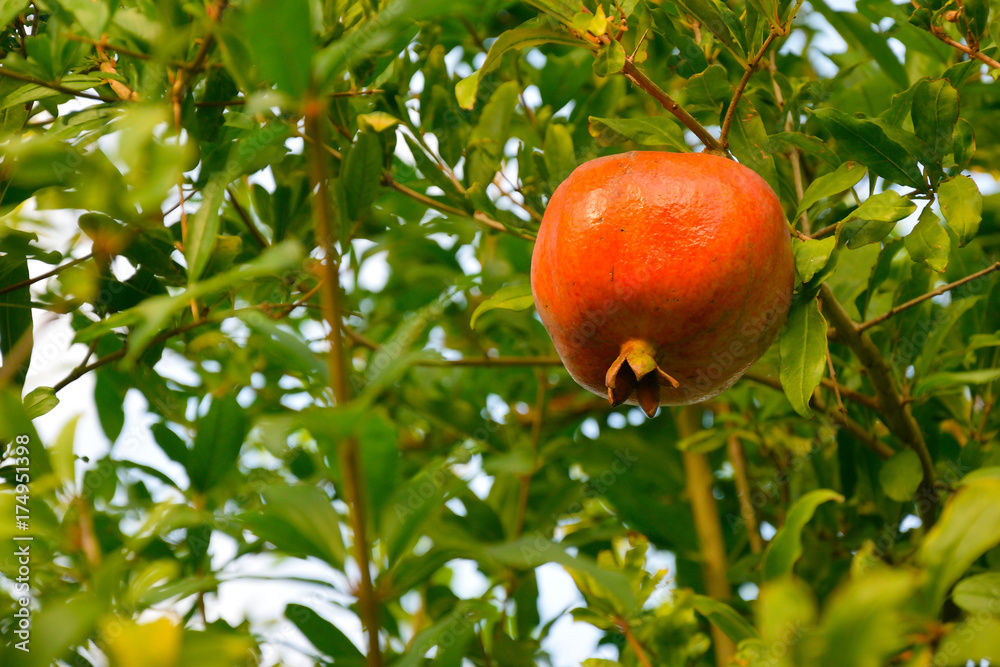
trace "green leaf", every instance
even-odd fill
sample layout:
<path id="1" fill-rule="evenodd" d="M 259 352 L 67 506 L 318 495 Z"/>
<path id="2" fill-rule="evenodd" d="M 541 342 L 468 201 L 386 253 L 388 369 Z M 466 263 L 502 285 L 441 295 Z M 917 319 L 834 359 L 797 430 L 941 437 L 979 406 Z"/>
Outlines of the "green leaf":
<path id="1" fill-rule="evenodd" d="M 473 313 L 470 322 L 470 328 L 474 329 L 477 319 L 486 312 L 497 309 L 521 311 L 533 306 L 534 302 L 530 284 L 501 287 L 493 296 L 479 304 Z"/>
<path id="2" fill-rule="evenodd" d="M 871 172 L 893 182 L 923 190 L 926 186 L 915 161 L 903 146 L 890 139 L 879 125 L 867 119 L 856 118 L 838 109 L 824 108 L 813 112 L 837 142 L 837 151 L 846 159 L 855 160 L 868 167 Z"/>
<path id="3" fill-rule="evenodd" d="M 940 184 L 938 188 L 938 196 L 942 213 L 948 225 L 955 233 L 961 247 L 969 242 L 977 233 L 982 217 L 983 198 L 975 182 L 970 177 L 959 175 Z"/>
<path id="4" fill-rule="evenodd" d="M 234 392 L 213 400 L 206 415 L 198 421 L 194 445 L 189 457 L 187 468 L 192 488 L 200 492 L 205 492 L 221 481 L 228 473 L 236 468 L 238 456 L 249 427 L 249 423 L 244 410 L 237 401 Z"/>
<path id="5" fill-rule="evenodd" d="M 976 613 L 981 611 L 990 612 L 995 612 L 1000 601 L 1000 572 L 987 572 L 968 577 L 957 583 L 952 592 L 952 599 L 957 606 L 969 613 Z"/>
<path id="6" fill-rule="evenodd" d="M 315 486 L 272 484 L 261 492 L 266 503 L 255 512 L 245 514 L 240 518 L 259 537 L 272 543 L 285 553 L 298 557 L 313 556 L 335 567 L 342 567 L 346 551 L 340 529 L 341 520 L 326 494 Z"/>
<path id="7" fill-rule="evenodd" d="M 911 215 L 916 209 L 916 205 L 896 192 L 890 190 L 869 197 L 850 215 L 838 224 L 837 231 L 838 243 L 844 243 L 850 248 L 857 248 L 872 243 L 879 242 L 893 230 L 897 222 Z"/>
<path id="8" fill-rule="evenodd" d="M 935 614 L 942 604 L 949 589 L 974 562 L 987 551 L 1000 544 L 1000 480 L 987 478 L 969 480 L 949 498 L 936 524 L 929 530 L 916 555 L 917 562 L 926 570 L 927 578 L 924 587 L 927 609 Z"/>
<path id="9" fill-rule="evenodd" d="M 747 59 L 745 49 L 724 17 L 725 13 L 732 14 L 728 7 L 715 0 L 678 0 L 678 4 L 683 8 L 685 12 L 693 16 L 719 40 L 737 59 L 741 64 L 745 64 Z"/>
<path id="10" fill-rule="evenodd" d="M 963 118 L 959 118 L 954 130 L 953 137 L 954 160 L 958 169 L 963 170 L 968 167 L 976 150 L 975 130 L 970 122 Z"/>
<path id="11" fill-rule="evenodd" d="M 170 318 L 191 305 L 191 301 L 233 286 L 266 276 L 272 277 L 299 263 L 302 254 L 301 247 L 292 241 L 268 247 L 256 259 L 193 285 L 173 296 L 159 296 L 148 298 L 139 305 L 105 319 L 77 332 L 76 342 L 89 342 L 120 326 L 133 326 L 125 361 L 132 362 L 145 351 L 154 337 L 166 329 Z"/>
<path id="12" fill-rule="evenodd" d="M 939 162 L 946 155 L 952 152 L 952 137 L 959 110 L 958 92 L 947 79 L 937 79 L 918 83 L 913 98 L 911 113 L 915 133 L 930 147 Z"/>
<path id="13" fill-rule="evenodd" d="M 694 595 L 691 600 L 695 610 L 707 618 L 711 623 L 717 627 L 728 637 L 737 643 L 747 639 L 759 637 L 756 631 L 741 615 L 728 605 L 722 602 L 703 595 Z"/>
<path id="14" fill-rule="evenodd" d="M 481 184 L 485 187 L 490 184 L 501 165 L 504 145 L 508 136 L 511 117 L 518 100 L 519 87 L 516 81 L 509 81 L 499 86 L 485 106 L 476 125 L 471 134 L 467 154 L 467 179 L 470 184 Z"/>
<path id="15" fill-rule="evenodd" d="M 951 247 L 951 241 L 945 229 L 940 224 L 936 215 L 928 205 L 921 213 L 918 223 L 904 239 L 904 246 L 913 261 L 919 263 L 924 263 L 934 271 L 943 272 L 947 266 Z"/>
<path id="16" fill-rule="evenodd" d="M 376 199 L 381 184 L 382 172 L 382 147 L 376 134 L 361 131 L 344 161 L 341 176 L 346 202 L 347 212 L 352 222 L 358 219 Z"/>
<path id="17" fill-rule="evenodd" d="M 765 551 L 763 563 L 763 578 L 768 580 L 792 573 L 795 563 L 803 553 L 802 532 L 805 526 L 812 518 L 819 505 L 833 500 L 839 503 L 844 501 L 844 497 L 834 491 L 826 489 L 817 489 L 803 495 L 791 506 L 785 519 L 785 523 L 772 540 Z"/>
<path id="18" fill-rule="evenodd" d="M 794 306 L 789 314 L 787 323 L 779 338 L 779 345 L 781 362 L 780 373 L 780 380 L 785 393 L 795 410 L 804 417 L 811 418 L 812 414 L 809 404 L 813 390 L 818 386 L 826 368 L 827 340 L 826 336 L 827 324 L 815 300 L 801 301 Z"/>
<path id="19" fill-rule="evenodd" d="M 902 90 L 909 87 L 909 80 L 906 69 L 889 46 L 885 35 L 873 31 L 871 21 L 859 14 L 837 11 L 825 4 L 820 3 L 814 8 L 826 18 L 838 33 L 852 46 L 856 44 L 868 52 L 885 74 Z"/>
<path id="20" fill-rule="evenodd" d="M 307 0 L 255 0 L 244 9 L 244 27 L 247 43 L 252 46 L 249 53 L 265 78 L 275 83 L 279 90 L 297 98 L 301 97 L 309 85 L 313 47 L 310 7 Z"/>
<path id="21" fill-rule="evenodd" d="M 439 650 L 456 647 L 464 649 L 475 636 L 477 623 L 494 618 L 498 615 L 498 611 L 486 602 L 479 600 L 464 600 L 455 605 L 453 609 L 434 624 L 420 631 L 409 643 L 405 652 L 393 663 L 393 667 L 422 667 L 427 664 L 425 654 L 437 645 Z M 443 667 L 457 667 L 462 663 L 459 655 L 459 661 Z M 443 664 L 441 660 L 435 658 L 434 664 Z"/>
<path id="22" fill-rule="evenodd" d="M 478 71 L 460 80 L 455 87 L 455 95 L 460 107 L 467 110 L 472 110 L 475 106 L 477 97 L 479 78 Z"/>
<path id="23" fill-rule="evenodd" d="M 690 148 L 686 142 L 681 128 L 671 119 L 661 116 L 650 116 L 645 118 L 621 119 L 590 117 L 588 121 L 588 132 L 600 146 L 611 146 L 630 140 L 642 146 L 666 147 L 681 152 L 689 152 Z"/>
<path id="24" fill-rule="evenodd" d="M 5 365 L 12 363 L 11 354 L 23 339 L 20 362 L 12 377 L 19 384 L 23 384 L 27 374 L 33 347 L 33 323 L 30 292 L 28 286 L 0 294 L 0 359 Z M 0 268 L 0 289 L 7 288 L 30 280 L 27 258 L 8 255 L 3 258 L 3 264 Z"/>
<path id="25" fill-rule="evenodd" d="M 374 112 L 358 115 L 357 120 L 359 128 L 363 130 L 368 130 L 379 133 L 400 124 L 400 120 L 388 113 L 383 111 L 374 111 Z"/>
<path id="26" fill-rule="evenodd" d="M 51 387 L 46 387 L 42 386 L 36 388 L 24 396 L 23 403 L 25 413 L 29 419 L 33 420 L 45 415 L 57 406 L 59 401 Z"/>
<path id="27" fill-rule="evenodd" d="M 905 502 L 912 499 L 922 479 L 922 470 L 919 458 L 913 450 L 907 449 L 895 454 L 883 464 L 879 473 L 879 481 L 885 494 L 890 498 L 898 502 Z"/>
<path id="28" fill-rule="evenodd" d="M 826 267 L 837 244 L 836 239 L 833 235 L 824 239 L 800 241 L 794 239 L 793 246 L 796 269 L 803 283 L 808 283 L 818 273 Z"/>
<path id="29" fill-rule="evenodd" d="M 798 218 L 813 205 L 823 199 L 844 192 L 858 183 L 867 174 L 867 168 L 853 161 L 847 161 L 835 171 L 816 178 L 805 191 L 796 211 L 794 218 Z"/>
<path id="30" fill-rule="evenodd" d="M 593 64 L 593 71 L 597 76 L 604 77 L 620 72 L 624 68 L 626 58 L 624 50 L 620 42 L 616 41 L 610 41 L 598 54 L 595 58 Z"/>
<path id="31" fill-rule="evenodd" d="M 746 96 L 742 96 L 738 103 L 729 138 L 729 148 L 740 163 L 750 168 L 761 175 L 775 193 L 780 193 L 780 184 L 766 130 L 756 109 Z"/>
<path id="32" fill-rule="evenodd" d="M 548 17 L 540 16 L 528 20 L 516 28 L 504 31 L 491 45 L 486 58 L 479 70 L 461 80 L 456 86 L 456 98 L 463 109 L 472 110 L 475 105 L 479 83 L 501 65 L 503 56 L 512 51 L 535 47 L 544 44 L 562 44 L 572 46 L 579 46 L 583 43 L 566 30 L 553 23 Z"/>
<path id="33" fill-rule="evenodd" d="M 18 15 L 27 9 L 30 0 L 0 0 L 0 25 L 9 26 Z"/>
<path id="34" fill-rule="evenodd" d="M 337 665 L 363 667 L 367 664 L 367 660 L 361 652 L 342 631 L 333 624 L 308 607 L 294 603 L 289 603 L 285 610 L 285 617 L 289 619 L 318 650 L 327 656 L 335 659 Z"/>
<path id="35" fill-rule="evenodd" d="M 934 663 L 943 667 L 965 667 L 970 664 L 991 664 L 1000 653 L 1000 621 L 995 616 L 998 603 L 994 599 L 993 606 L 987 611 L 982 611 L 976 616 L 956 624 L 939 642 L 934 651 Z"/>
<path id="36" fill-rule="evenodd" d="M 941 389 L 959 390 L 969 385 L 975 385 L 988 384 L 1000 378 L 1000 368 L 992 368 L 972 371 L 958 372 L 946 372 L 931 374 L 918 381 L 913 391 L 914 397 L 924 396 Z"/>
<path id="37" fill-rule="evenodd" d="M 562 182 L 577 167 L 577 161 L 575 155 L 572 135 L 566 126 L 558 123 L 550 122 L 545 132 L 544 153 L 544 159 L 550 182 L 554 184 Z"/>

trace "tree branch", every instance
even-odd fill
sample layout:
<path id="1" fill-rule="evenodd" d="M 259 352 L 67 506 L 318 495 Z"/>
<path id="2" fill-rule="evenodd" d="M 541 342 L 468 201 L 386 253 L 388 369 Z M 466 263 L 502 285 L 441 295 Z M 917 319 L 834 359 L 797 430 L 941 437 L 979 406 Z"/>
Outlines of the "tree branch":
<path id="1" fill-rule="evenodd" d="M 727 441 L 727 451 L 730 462 L 733 467 L 735 484 L 742 517 L 746 525 L 750 549 L 753 554 L 760 554 L 763 549 L 763 545 L 751 496 L 749 479 L 746 459 L 742 444 L 736 435 L 731 435 Z"/>
<path id="2" fill-rule="evenodd" d="M 717 140 L 695 119 L 689 113 L 638 69 L 631 58 L 627 58 L 622 72 L 624 76 L 651 96 L 665 109 L 678 119 L 701 140 L 707 150 L 724 154 L 726 150 L 722 143 Z"/>
<path id="3" fill-rule="evenodd" d="M 714 477 L 707 455 L 683 450 L 682 457 L 686 481 L 686 493 L 690 503 L 701 553 L 701 563 L 706 593 L 715 599 L 726 600 L 731 596 L 725 545 L 715 498 L 713 494 Z M 688 406 L 676 411 L 677 430 L 680 437 L 688 437 L 701 429 L 698 407 Z M 717 667 L 726 666 L 735 654 L 735 645 L 716 625 L 711 626 Z"/>
<path id="4" fill-rule="evenodd" d="M 956 41 L 950 37 L 938 26 L 932 26 L 930 31 L 936 38 L 945 43 L 968 55 L 971 58 L 979 60 L 994 69 L 1000 68 L 1000 62 L 987 56 L 977 49 L 975 49 Z"/>
<path id="5" fill-rule="evenodd" d="M 917 503 L 924 529 L 929 529 L 934 523 L 939 503 L 934 465 L 920 429 L 912 415 L 908 405 L 901 397 L 890 369 L 878 349 L 867 334 L 852 320 L 836 298 L 831 288 L 824 283 L 821 289 L 822 309 L 837 331 L 839 337 L 855 354 L 868 372 L 868 376 L 879 402 L 879 413 L 891 431 L 906 445 L 915 451 L 919 457 L 923 474 L 919 496 L 927 499 L 927 503 Z"/>
<path id="6" fill-rule="evenodd" d="M 719 141 L 725 150 L 728 150 L 728 136 L 738 103 L 753 73 L 755 72 L 767 50 L 778 34 L 773 28 L 755 56 L 748 62 L 744 73 L 734 92 L 734 95 L 725 115 L 721 129 Z"/>
<path id="7" fill-rule="evenodd" d="M 325 156 L 321 149 L 324 145 L 322 124 L 326 109 L 325 102 L 312 97 L 305 105 L 305 126 L 307 136 L 312 137 L 310 156 L 310 176 L 313 193 L 313 214 L 316 239 L 324 251 L 324 272 L 322 296 L 323 310 L 329 329 L 330 350 L 327 355 L 329 377 L 336 404 L 341 407 L 350 400 L 350 385 L 343 341 L 342 293 L 339 278 L 339 258 L 334 243 L 334 227 Z M 340 446 L 340 457 L 345 498 L 349 504 L 353 536 L 354 553 L 360 573 L 360 580 L 357 593 L 361 619 L 368 636 L 368 663 L 370 667 L 382 667 L 382 657 L 379 639 L 380 613 L 371 576 L 371 552 L 367 537 L 367 512 L 357 438 L 349 436 Z"/>
<path id="8" fill-rule="evenodd" d="M 877 325 L 906 310 L 934 297 L 939 296 L 955 288 L 989 274 L 1000 269 L 1000 261 L 980 271 L 948 284 L 939 287 L 924 294 L 892 308 L 884 314 L 857 325 L 856 329 L 860 332 Z"/>
<path id="9" fill-rule="evenodd" d="M 94 254 L 90 253 L 82 257 L 70 261 L 48 272 L 20 282 L 0 288 L 0 295 L 24 288 L 58 274 L 62 271 L 92 258 Z"/>
<path id="10" fill-rule="evenodd" d="M 77 90 L 60 84 L 56 82 L 51 82 L 39 79 L 35 77 L 15 72 L 5 67 L 0 67 L 0 75 L 9 78 L 36 85 L 63 93 L 71 96 L 109 103 L 121 102 L 122 100 L 117 97 L 108 97 L 93 93 L 88 93 L 83 90 Z M 88 88 L 93 88 L 99 85 L 103 85 L 103 82 L 88 86 Z"/>

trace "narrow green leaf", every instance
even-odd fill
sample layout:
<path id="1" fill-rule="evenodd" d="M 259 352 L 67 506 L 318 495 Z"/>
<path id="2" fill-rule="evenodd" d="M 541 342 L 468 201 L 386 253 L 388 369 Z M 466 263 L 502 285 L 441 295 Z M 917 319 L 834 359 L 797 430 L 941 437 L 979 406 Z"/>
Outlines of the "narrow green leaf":
<path id="1" fill-rule="evenodd" d="M 643 146 L 665 147 L 680 152 L 687 152 L 691 149 L 686 143 L 680 126 L 670 119 L 662 116 L 650 116 L 642 118 L 621 119 L 590 117 L 588 121 L 588 131 L 600 146 L 609 146 L 619 144 L 629 140 Z"/>
<path id="2" fill-rule="evenodd" d="M 912 214 L 916 209 L 915 204 L 893 191 L 889 190 L 869 197 L 850 215 L 838 224 L 837 231 L 838 243 L 844 243 L 850 248 L 857 248 L 872 243 L 879 242 L 893 230 L 897 222 Z"/>
<path id="3" fill-rule="evenodd" d="M 987 551 L 1000 543 L 1000 479 L 981 478 L 967 481 L 948 500 L 936 524 L 929 530 L 916 555 L 917 562 L 926 570 L 927 578 L 924 587 L 928 612 L 937 613 L 949 589 L 972 564 Z"/>
<path id="4" fill-rule="evenodd" d="M 282 551 L 296 557 L 314 556 L 336 567 L 342 567 L 346 551 L 340 530 L 341 520 L 326 494 L 316 486 L 274 484 L 263 490 L 264 505 L 257 510 L 241 516 L 241 520 L 259 537 L 272 543 Z"/>
<path id="5" fill-rule="evenodd" d="M 473 314 L 470 321 L 470 327 L 474 330 L 477 319 L 486 312 L 497 309 L 520 311 L 524 310 L 534 305 L 533 297 L 530 285 L 524 284 L 520 285 L 506 286 L 497 291 L 493 296 L 478 305 Z"/>
<path id="6" fill-rule="evenodd" d="M 550 121 L 545 133 L 544 150 L 544 159 L 550 182 L 554 184 L 562 182 L 577 166 L 572 135 L 565 125 Z"/>
<path id="7" fill-rule="evenodd" d="M 765 179 L 775 193 L 780 193 L 780 184 L 766 130 L 756 109 L 746 96 L 742 96 L 738 103 L 729 138 L 730 149 L 740 163 L 752 169 Z"/>
<path id="8" fill-rule="evenodd" d="M 948 225 L 955 233 L 958 238 L 959 246 L 963 246 L 971 240 L 977 232 L 982 218 L 983 198 L 975 182 L 970 177 L 959 175 L 940 184 L 938 190 L 939 203 L 944 217 Z"/>
<path id="9" fill-rule="evenodd" d="M 885 494 L 890 498 L 898 502 L 906 502 L 913 498 L 922 479 L 922 470 L 919 458 L 913 450 L 907 449 L 897 453 L 884 463 L 879 473 L 879 481 Z"/>
<path id="10" fill-rule="evenodd" d="M 868 167 L 871 172 L 893 182 L 922 190 L 926 187 L 916 162 L 904 147 L 889 138 L 881 127 L 871 120 L 856 118 L 838 109 L 830 108 L 815 110 L 814 114 L 824 125 L 837 142 L 837 150 L 844 158 L 855 160 Z"/>
<path id="11" fill-rule="evenodd" d="M 344 162 L 341 177 L 346 203 L 347 212 L 352 222 L 358 219 L 374 201 L 381 185 L 382 167 L 382 149 L 377 134 L 361 131 Z"/>
<path id="12" fill-rule="evenodd" d="M 891 80 L 902 90 L 909 87 L 909 80 L 906 69 L 889 46 L 885 36 L 872 30 L 872 22 L 860 14 L 838 11 L 823 3 L 817 3 L 815 9 L 823 15 L 840 35 L 852 46 L 857 45 L 866 51 Z"/>
<path id="13" fill-rule="evenodd" d="M 426 653 L 437 645 L 441 653 L 448 649 L 456 646 L 463 650 L 474 637 L 476 632 L 476 624 L 486 619 L 494 619 L 498 614 L 497 610 L 483 600 L 464 600 L 455 605 L 453 609 L 434 624 L 422 630 L 410 641 L 405 652 L 393 663 L 393 667 L 422 667 L 427 664 Z M 445 667 L 458 667 L 461 657 L 458 662 Z M 435 657 L 434 664 L 442 664 L 439 659 Z"/>
<path id="14" fill-rule="evenodd" d="M 613 40 L 602 49 L 595 58 L 593 64 L 593 70 L 596 75 L 602 77 L 606 77 L 621 71 L 625 64 L 625 52 L 620 42 Z"/>
<path id="15" fill-rule="evenodd" d="M 794 218 L 798 218 L 801 214 L 822 199 L 844 192 L 858 183 L 867 174 L 867 168 L 853 161 L 847 161 L 835 171 L 816 178 L 805 191 L 796 211 Z"/>
<path id="16" fill-rule="evenodd" d="M 953 135 L 953 140 L 954 160 L 958 169 L 963 170 L 967 168 L 971 161 L 976 149 L 975 131 L 971 123 L 963 118 L 958 118 Z"/>
<path id="17" fill-rule="evenodd" d="M 988 384 L 1000 378 L 1000 368 L 992 368 L 972 371 L 935 373 L 927 376 L 918 381 L 913 391 L 914 398 L 926 395 L 941 389 L 947 389 L 955 391 L 970 385 L 977 385 Z"/>
<path id="18" fill-rule="evenodd" d="M 911 113 L 915 133 L 930 147 L 939 162 L 946 155 L 952 152 L 952 137 L 959 110 L 958 92 L 947 79 L 937 79 L 936 80 L 924 81 L 917 85 L 912 104 Z"/>
<path id="19" fill-rule="evenodd" d="M 737 59 L 741 64 L 745 64 L 747 59 L 746 51 L 723 16 L 724 12 L 732 13 L 728 8 L 715 0 L 678 0 L 678 4 L 682 7 L 685 12 L 693 16 L 719 40 Z"/>
<path id="20" fill-rule="evenodd" d="M 796 561 L 801 557 L 803 549 L 802 540 L 802 532 L 805 526 L 812 518 L 819 505 L 833 500 L 843 503 L 844 497 L 834 491 L 826 489 L 817 489 L 802 496 L 791 506 L 786 517 L 785 523 L 772 540 L 764 554 L 763 575 L 766 581 L 792 572 Z"/>
<path id="21" fill-rule="evenodd" d="M 9 356 L 21 340 L 25 341 L 24 355 L 13 375 L 14 380 L 19 384 L 23 384 L 27 375 L 33 346 L 33 323 L 30 293 L 28 286 L 0 294 L 0 360 L 4 364 L 12 363 Z M 0 288 L 6 288 L 28 281 L 30 277 L 26 256 L 6 255 L 0 268 Z"/>
<path id="22" fill-rule="evenodd" d="M 497 88 L 490 100 L 484 107 L 477 124 L 471 134 L 467 154 L 467 179 L 470 185 L 475 184 L 489 185 L 500 167 L 503 154 L 503 148 L 509 133 L 510 120 L 518 100 L 519 87 L 516 81 L 508 81 Z"/>
<path id="23" fill-rule="evenodd" d="M 779 338 L 779 345 L 781 361 L 780 380 L 785 393 L 795 410 L 804 417 L 811 418 L 812 412 L 809 403 L 813 390 L 818 386 L 826 368 L 827 324 L 815 300 L 797 302 L 789 314 L 787 323 Z"/>
<path id="24" fill-rule="evenodd" d="M 818 273 L 826 267 L 837 244 L 835 236 L 831 236 L 824 239 L 800 241 L 794 239 L 793 246 L 796 269 L 803 283 L 808 283 Z"/>
<path id="25" fill-rule="evenodd" d="M 939 223 L 937 216 L 928 205 L 921 213 L 918 223 L 904 239 L 904 246 L 913 261 L 925 264 L 933 270 L 939 272 L 943 272 L 947 266 L 951 247 L 951 241 L 946 231 Z"/>
<path id="26" fill-rule="evenodd" d="M 696 611 L 706 617 L 711 623 L 717 627 L 728 637 L 737 643 L 746 639 L 759 638 L 756 630 L 736 611 L 725 603 L 703 595 L 693 595 L 692 604 Z"/>
<path id="27" fill-rule="evenodd" d="M 249 423 L 244 409 L 238 404 L 235 394 L 231 393 L 213 400 L 206 415 L 198 421 L 194 445 L 189 455 L 187 470 L 193 489 L 202 492 L 209 490 L 236 467 L 238 456 L 249 427 Z"/>
<path id="28" fill-rule="evenodd" d="M 277 85 L 278 89 L 296 98 L 300 97 L 308 88 L 310 76 L 313 45 L 310 8 L 307 0 L 255 0 L 245 7 L 243 17 L 247 43 L 253 46 L 248 51 L 263 76 Z"/>
<path id="29" fill-rule="evenodd" d="M 460 107 L 466 110 L 472 110 L 475 106 L 478 90 L 479 76 L 478 71 L 460 80 L 455 86 L 455 95 Z"/>
<path id="30" fill-rule="evenodd" d="M 367 660 L 361 652 L 342 631 L 329 621 L 310 608 L 296 603 L 289 603 L 285 610 L 285 617 L 289 619 L 318 650 L 329 657 L 335 659 L 337 665 L 342 665 L 350 667 L 363 667 L 367 664 Z"/>

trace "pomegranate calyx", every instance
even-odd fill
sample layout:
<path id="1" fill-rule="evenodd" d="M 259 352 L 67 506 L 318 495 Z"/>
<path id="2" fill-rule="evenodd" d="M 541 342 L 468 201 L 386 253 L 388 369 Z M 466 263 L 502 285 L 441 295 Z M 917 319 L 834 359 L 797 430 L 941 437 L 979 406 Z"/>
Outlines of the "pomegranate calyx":
<path id="1" fill-rule="evenodd" d="M 609 368 L 605 378 L 610 403 L 614 407 L 626 402 L 635 390 L 639 405 L 648 416 L 652 417 L 659 405 L 660 393 L 660 384 L 669 384 L 675 388 L 679 387 L 678 381 L 660 368 L 656 361 L 656 349 L 650 344 L 644 341 L 629 341 L 623 344 L 619 355 Z"/>

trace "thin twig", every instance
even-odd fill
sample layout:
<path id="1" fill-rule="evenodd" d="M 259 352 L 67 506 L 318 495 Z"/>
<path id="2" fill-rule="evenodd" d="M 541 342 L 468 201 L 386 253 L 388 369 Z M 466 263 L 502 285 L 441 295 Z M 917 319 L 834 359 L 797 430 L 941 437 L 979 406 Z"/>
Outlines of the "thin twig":
<path id="1" fill-rule="evenodd" d="M 857 331 L 864 331 L 889 319 L 897 314 L 936 296 L 939 296 L 955 288 L 989 274 L 1000 269 L 1000 261 L 980 271 L 948 284 L 939 287 L 924 294 L 892 308 L 884 314 L 857 325 Z"/>
<path id="2" fill-rule="evenodd" d="M 828 368 L 832 382 L 835 396 L 837 403 L 838 409 L 842 414 L 846 414 L 846 409 L 844 406 L 839 386 L 836 382 L 836 375 L 828 343 L 826 346 L 826 357 Z"/>
<path id="3" fill-rule="evenodd" d="M 91 253 L 84 256 L 72 260 L 48 272 L 8 286 L 0 288 L 0 295 L 24 288 L 53 276 L 64 270 L 88 260 L 92 258 L 93 254 Z"/>
<path id="4" fill-rule="evenodd" d="M 734 92 L 732 100 L 725 115 L 721 128 L 719 142 L 724 150 L 728 150 L 728 138 L 734 116 L 739 102 L 751 76 L 755 71 L 770 45 L 778 35 L 773 28 L 757 53 L 747 64 L 743 75 Z"/>
<path id="5" fill-rule="evenodd" d="M 760 554 L 763 549 L 762 539 L 759 530 L 751 493 L 746 459 L 742 444 L 738 436 L 730 435 L 727 442 L 727 450 L 730 462 L 733 467 L 735 484 L 742 517 L 745 523 L 750 549 L 753 554 Z"/>
<path id="6" fill-rule="evenodd" d="M 533 463 L 531 471 L 519 476 L 519 494 L 514 531 L 515 537 L 522 535 L 530 493 L 530 486 L 537 460 L 541 428 L 543 420 L 548 387 L 548 382 L 543 373 L 535 373 L 538 384 L 530 438 Z"/>
<path id="7" fill-rule="evenodd" d="M 226 191 L 230 197 L 230 202 L 247 229 L 251 236 L 261 248 L 267 248 L 270 244 L 266 238 L 256 226 L 245 209 L 240 204 L 237 199 L 236 195 L 231 188 L 227 186 Z"/>
<path id="8" fill-rule="evenodd" d="M 705 146 L 707 150 L 719 153 L 726 153 L 725 147 L 717 140 L 691 115 L 665 92 L 652 81 L 640 70 L 636 66 L 631 59 L 627 57 L 622 72 L 629 80 L 653 97 L 660 105 L 684 124 L 688 129 L 692 131 Z"/>
<path id="9" fill-rule="evenodd" d="M 637 658 L 643 667 L 653 667 L 641 644 L 635 636 L 627 620 L 620 617 L 617 621 L 617 625 L 624 635 L 629 645 L 636 654 Z"/>
<path id="10" fill-rule="evenodd" d="M 939 26 L 933 26 L 930 31 L 936 38 L 966 54 L 971 58 L 979 60 L 994 69 L 1000 68 L 1000 62 L 987 56 L 977 49 L 975 49 L 956 41 L 943 32 Z"/>
<path id="11" fill-rule="evenodd" d="M 87 99 L 109 103 L 121 102 L 122 100 L 116 97 L 109 97 L 74 89 L 55 82 L 50 82 L 28 75 L 15 72 L 6 67 L 0 67 L 0 75 L 9 78 L 36 85 L 76 97 L 81 97 Z M 91 84 L 88 88 L 93 88 L 104 83 L 103 82 Z"/>
<path id="12" fill-rule="evenodd" d="M 887 459 L 895 454 L 895 450 L 876 438 L 871 432 L 847 415 L 842 413 L 838 410 L 829 410 L 825 402 L 818 396 L 814 394 L 810 399 L 809 404 L 820 412 L 825 414 L 846 430 L 867 448 L 882 459 Z M 777 391 L 783 391 L 779 381 L 770 377 L 748 372 L 742 378 L 768 386 Z M 841 391 L 847 388 L 840 387 Z"/>
<path id="13" fill-rule="evenodd" d="M 917 503 L 924 529 L 929 529 L 935 520 L 940 499 L 936 485 L 936 472 L 922 432 L 911 413 L 908 404 L 903 401 L 891 371 L 879 350 L 864 331 L 850 317 L 836 298 L 832 290 L 826 283 L 821 286 L 822 308 L 827 318 L 837 330 L 838 336 L 855 354 L 865 368 L 880 405 L 879 412 L 886 424 L 899 440 L 915 451 L 920 461 L 923 475 L 919 491 L 921 498 L 926 498 L 926 502 Z"/>
<path id="14" fill-rule="evenodd" d="M 313 215 L 316 239 L 324 251 L 322 300 L 324 316 L 328 324 L 330 348 L 327 357 L 329 376 L 336 404 L 341 407 L 350 400 L 351 387 L 343 340 L 342 294 L 339 278 L 340 259 L 336 251 L 334 235 L 335 228 L 327 172 L 326 157 L 321 148 L 325 145 L 323 135 L 323 120 L 326 113 L 326 103 L 313 97 L 305 105 L 305 121 L 306 135 L 312 138 L 313 149 L 309 151 L 311 184 L 313 191 Z M 371 576 L 371 552 L 367 537 L 367 511 L 357 439 L 349 436 L 341 445 L 339 453 L 345 497 L 349 505 L 355 558 L 361 575 L 357 591 L 361 619 L 368 638 L 368 667 L 382 667 L 382 657 L 379 639 L 380 613 Z"/>

